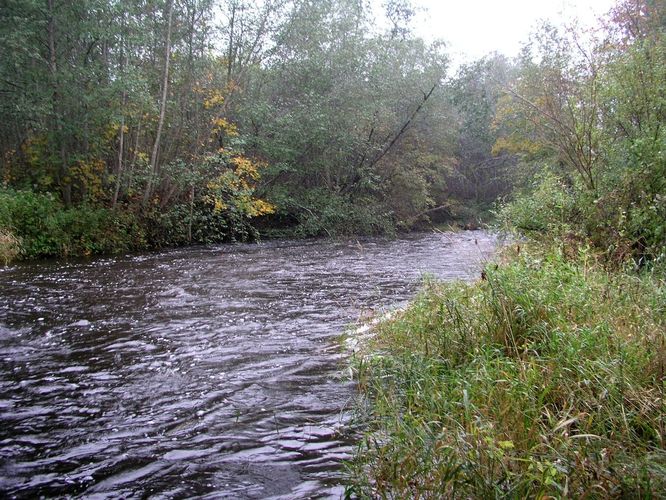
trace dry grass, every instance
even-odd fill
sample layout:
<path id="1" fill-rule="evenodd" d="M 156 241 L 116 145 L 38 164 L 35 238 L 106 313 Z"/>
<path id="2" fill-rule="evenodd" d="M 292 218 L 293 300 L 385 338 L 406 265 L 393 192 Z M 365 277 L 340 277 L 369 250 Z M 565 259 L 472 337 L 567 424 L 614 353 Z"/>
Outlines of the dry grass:
<path id="1" fill-rule="evenodd" d="M 0 260 L 5 266 L 18 257 L 20 253 L 20 241 L 12 232 L 6 229 L 0 228 Z"/>

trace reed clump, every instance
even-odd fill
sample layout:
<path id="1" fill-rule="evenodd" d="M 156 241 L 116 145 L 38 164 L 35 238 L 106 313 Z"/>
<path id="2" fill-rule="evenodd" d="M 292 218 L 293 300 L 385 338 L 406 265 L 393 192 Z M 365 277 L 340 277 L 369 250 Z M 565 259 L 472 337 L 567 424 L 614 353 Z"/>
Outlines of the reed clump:
<path id="1" fill-rule="evenodd" d="M 0 227 L 0 262 L 5 266 L 17 258 L 20 253 L 20 241 L 10 230 Z"/>
<path id="2" fill-rule="evenodd" d="M 349 469 L 352 477 L 349 495 L 395 498 L 488 497 L 654 497 L 666 493 L 666 428 L 664 392 L 666 317 L 666 285 L 655 277 L 606 271 L 590 254 L 581 251 L 575 257 L 560 249 L 534 249 L 503 258 L 502 264 L 488 266 L 480 280 L 472 284 L 427 282 L 410 307 L 376 326 L 375 334 L 356 357 L 355 364 L 368 431 Z"/>

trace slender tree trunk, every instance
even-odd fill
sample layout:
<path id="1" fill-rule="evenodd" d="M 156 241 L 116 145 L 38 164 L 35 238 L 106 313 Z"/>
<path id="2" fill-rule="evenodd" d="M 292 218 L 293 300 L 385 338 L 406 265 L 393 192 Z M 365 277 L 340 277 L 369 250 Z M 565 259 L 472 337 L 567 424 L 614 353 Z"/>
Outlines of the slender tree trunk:
<path id="1" fill-rule="evenodd" d="M 235 1 L 231 4 L 231 16 L 229 28 L 228 52 L 227 55 L 227 84 L 231 83 L 232 75 L 233 60 L 235 56 L 234 41 L 234 28 L 236 11 L 237 5 Z"/>
<path id="2" fill-rule="evenodd" d="M 121 118 L 119 137 L 118 166 L 116 174 L 114 193 L 112 203 L 112 208 L 115 209 L 119 195 L 123 170 L 124 139 L 125 118 L 124 113 Z M 124 89 L 122 99 L 122 107 L 125 108 L 127 95 L 126 91 Z"/>
<path id="3" fill-rule="evenodd" d="M 192 234 L 193 216 L 194 198 L 195 192 L 195 188 L 194 183 L 191 184 L 190 195 L 189 220 L 188 221 L 188 242 L 191 243 L 192 241 Z"/>
<path id="4" fill-rule="evenodd" d="M 48 0 L 47 4 L 48 12 L 48 23 L 47 27 L 48 33 L 49 69 L 51 80 L 52 94 L 53 128 L 55 139 L 58 144 L 60 160 L 60 166 L 58 170 L 58 180 L 60 184 L 62 192 L 63 200 L 66 206 L 71 206 L 71 184 L 67 179 L 68 161 L 64 133 L 62 125 L 61 98 L 58 80 L 58 73 L 56 47 L 56 34 L 55 11 L 54 0 Z"/>
<path id="5" fill-rule="evenodd" d="M 118 163 L 116 174 L 114 193 L 112 203 L 112 208 L 115 209 L 116 207 L 120 191 L 123 168 L 125 125 L 125 110 L 127 98 L 127 90 L 124 86 L 122 96 L 122 104 L 121 102 L 122 113 L 119 134 L 119 140 Z M 128 63 L 128 54 L 125 50 L 124 43 L 124 32 L 121 44 L 121 53 L 120 62 L 121 60 L 120 73 L 124 76 L 124 71 Z M 123 15 L 123 28 L 125 28 L 125 13 Z M 123 86 L 126 84 L 123 80 Z"/>
<path id="6" fill-rule="evenodd" d="M 140 145 L 142 122 L 139 118 L 136 128 L 134 143 L 134 147 L 129 149 L 132 151 L 130 160 L 128 164 L 128 170 L 125 181 L 125 190 L 129 191 L 133 185 L 137 159 L 138 154 Z"/>
<path id="7" fill-rule="evenodd" d="M 171 39 L 173 12 L 173 0 L 169 0 L 168 5 L 168 19 L 165 48 L 165 57 L 160 108 L 160 113 L 158 123 L 158 127 L 151 155 L 150 170 L 150 174 L 143 199 L 143 205 L 146 206 L 153 193 L 153 184 L 158 171 L 158 157 L 161 138 L 165 118 L 166 108 L 166 104 L 168 92 L 168 85 L 169 67 L 171 44 Z"/>
<path id="8" fill-rule="evenodd" d="M 423 92 L 423 100 L 418 105 L 414 111 L 404 123 L 399 131 L 393 138 L 373 160 L 370 164 L 370 167 L 374 167 L 392 148 L 398 141 L 409 127 L 412 122 L 436 89 L 438 84 L 435 82 L 428 93 Z"/>

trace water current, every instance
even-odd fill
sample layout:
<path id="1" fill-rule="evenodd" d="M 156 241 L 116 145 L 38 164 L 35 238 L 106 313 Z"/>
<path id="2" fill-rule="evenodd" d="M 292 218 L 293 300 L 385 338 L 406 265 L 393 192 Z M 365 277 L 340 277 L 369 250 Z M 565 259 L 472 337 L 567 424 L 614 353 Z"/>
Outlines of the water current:
<path id="1" fill-rule="evenodd" d="M 339 336 L 362 317 L 400 306 L 413 296 L 425 272 L 445 280 L 474 278 L 495 247 L 495 237 L 483 231 L 410 235 L 396 240 L 267 242 L 259 244 L 198 247 L 83 261 L 57 261 L 22 264 L 0 270 L 0 495 L 5 497 L 164 498 L 339 498 L 344 492 L 343 461 L 351 456 L 355 439 L 348 427 L 355 389 L 346 372 L 347 353 Z"/>

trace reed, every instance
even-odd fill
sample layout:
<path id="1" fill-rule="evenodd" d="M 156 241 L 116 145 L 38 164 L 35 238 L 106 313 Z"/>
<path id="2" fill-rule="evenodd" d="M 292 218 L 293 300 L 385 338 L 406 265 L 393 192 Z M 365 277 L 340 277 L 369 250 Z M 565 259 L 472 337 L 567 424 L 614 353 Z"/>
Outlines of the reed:
<path id="1" fill-rule="evenodd" d="M 20 240 L 10 231 L 0 227 L 0 261 L 6 266 L 11 262 L 16 259 L 20 252 Z"/>

